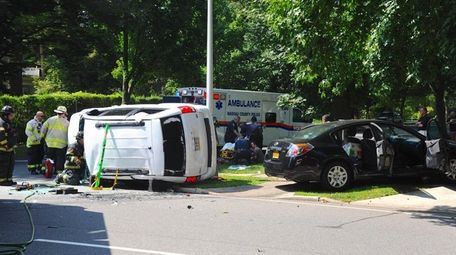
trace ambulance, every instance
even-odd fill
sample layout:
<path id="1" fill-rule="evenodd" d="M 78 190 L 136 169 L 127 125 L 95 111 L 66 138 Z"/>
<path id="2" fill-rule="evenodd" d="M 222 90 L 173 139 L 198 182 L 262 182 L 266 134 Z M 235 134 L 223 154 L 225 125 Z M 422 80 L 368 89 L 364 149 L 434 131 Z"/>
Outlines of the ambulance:
<path id="1" fill-rule="evenodd" d="M 239 115 L 243 123 L 249 122 L 254 115 L 263 127 L 263 144 L 267 145 L 274 140 L 291 136 L 294 132 L 310 124 L 303 116 L 302 112 L 298 109 L 286 108 L 282 109 L 277 106 L 278 97 L 283 94 L 277 93 L 256 91 L 240 90 L 223 89 L 213 88 L 213 105 L 211 106 L 214 120 L 219 125 L 216 129 L 219 146 L 224 145 L 224 136 L 226 128 L 229 123 L 235 116 Z M 189 103 L 205 105 L 207 96 L 206 89 L 202 87 L 186 87 L 177 89 L 175 96 L 164 97 L 164 101 Z"/>
<path id="2" fill-rule="evenodd" d="M 86 161 L 92 177 L 97 175 L 100 170 L 103 179 L 136 180 L 152 180 L 172 182 L 176 183 L 195 182 L 212 177 L 216 172 L 216 141 L 214 125 L 207 107 L 198 105 L 168 103 L 164 104 L 126 105 L 86 109 L 71 116 L 68 134 L 69 142 L 74 142 L 76 134 L 82 130 L 84 134 L 84 144 Z"/>

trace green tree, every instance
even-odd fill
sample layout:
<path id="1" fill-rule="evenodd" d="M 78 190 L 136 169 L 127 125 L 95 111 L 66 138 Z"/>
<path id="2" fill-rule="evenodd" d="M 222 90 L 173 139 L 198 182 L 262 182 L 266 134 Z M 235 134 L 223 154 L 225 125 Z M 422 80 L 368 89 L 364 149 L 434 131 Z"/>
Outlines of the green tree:
<path id="1" fill-rule="evenodd" d="M 280 92 L 289 91 L 293 88 L 293 82 L 290 75 L 292 69 L 292 65 L 288 64 L 283 56 L 283 47 L 278 39 L 268 25 L 265 14 L 266 6 L 263 1 L 216 0 L 215 11 L 216 19 L 215 30 L 215 79 L 215 86 L 222 88 L 244 89 L 268 91 Z"/>
<path id="2" fill-rule="evenodd" d="M 283 45 L 288 45 L 286 51 L 287 59 L 294 67 L 293 78 L 298 81 L 318 82 L 320 96 L 330 107 L 337 117 L 349 117 L 360 116 L 360 109 L 367 109 L 372 101 L 371 92 L 371 83 L 369 72 L 364 62 L 367 53 L 366 42 L 372 27 L 378 19 L 378 9 L 379 1 L 326 1 L 322 0 L 312 1 L 303 1 L 265 0 L 269 5 L 268 10 L 269 22 L 274 30 L 281 39 Z"/>

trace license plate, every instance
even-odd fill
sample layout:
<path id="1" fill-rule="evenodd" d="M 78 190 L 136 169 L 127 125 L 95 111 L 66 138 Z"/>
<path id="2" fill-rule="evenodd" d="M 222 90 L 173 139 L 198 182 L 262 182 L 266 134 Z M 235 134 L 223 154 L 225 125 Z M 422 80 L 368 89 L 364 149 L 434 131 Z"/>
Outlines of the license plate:
<path id="1" fill-rule="evenodd" d="M 280 155 L 279 152 L 273 152 L 272 155 L 273 160 L 274 159 L 278 159 Z"/>

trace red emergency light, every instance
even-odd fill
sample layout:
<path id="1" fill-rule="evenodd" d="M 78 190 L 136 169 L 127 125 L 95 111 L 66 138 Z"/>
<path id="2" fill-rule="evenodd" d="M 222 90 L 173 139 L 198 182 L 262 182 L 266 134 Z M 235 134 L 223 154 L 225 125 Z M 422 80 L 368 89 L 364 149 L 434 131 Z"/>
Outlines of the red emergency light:
<path id="1" fill-rule="evenodd" d="M 220 100 L 220 94 L 218 93 L 214 93 L 213 95 L 213 99 L 216 100 Z"/>
<path id="2" fill-rule="evenodd" d="M 188 113 L 192 113 L 196 112 L 196 109 L 190 106 L 179 106 L 178 108 L 180 109 L 182 114 Z"/>
<path id="3" fill-rule="evenodd" d="M 198 180 L 198 176 L 187 176 L 185 182 L 188 183 L 196 183 Z"/>

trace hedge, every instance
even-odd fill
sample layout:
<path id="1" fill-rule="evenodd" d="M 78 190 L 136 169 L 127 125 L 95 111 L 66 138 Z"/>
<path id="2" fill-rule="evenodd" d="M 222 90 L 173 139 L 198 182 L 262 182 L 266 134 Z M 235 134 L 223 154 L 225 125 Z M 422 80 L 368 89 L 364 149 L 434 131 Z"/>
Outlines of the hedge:
<path id="1" fill-rule="evenodd" d="M 15 110 L 15 118 L 13 122 L 17 129 L 19 142 L 24 143 L 26 139 L 24 131 L 27 122 L 32 119 L 37 111 L 43 111 L 48 118 L 56 114 L 52 111 L 60 105 L 66 106 L 70 117 L 74 113 L 86 108 L 99 107 L 103 107 L 115 105 L 120 105 L 122 96 L 118 93 L 109 95 L 95 94 L 83 92 L 70 93 L 62 92 L 43 95 L 30 95 L 18 96 L 0 95 L 0 107 L 7 105 L 11 105 Z M 131 100 L 132 104 L 152 104 L 161 102 L 161 97 L 157 96 L 145 97 L 138 97 L 132 96 Z"/>

